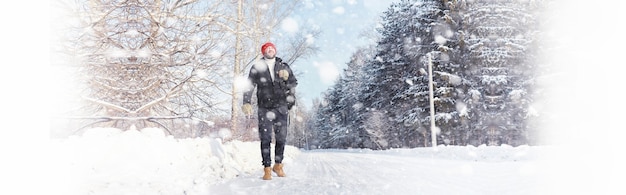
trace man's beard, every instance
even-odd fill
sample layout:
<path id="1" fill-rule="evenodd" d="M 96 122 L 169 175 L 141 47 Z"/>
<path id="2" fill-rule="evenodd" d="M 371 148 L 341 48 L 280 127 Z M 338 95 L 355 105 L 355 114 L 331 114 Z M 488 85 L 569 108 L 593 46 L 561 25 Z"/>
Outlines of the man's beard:
<path id="1" fill-rule="evenodd" d="M 271 56 L 267 55 L 265 55 L 263 56 L 267 59 L 273 59 L 277 56 L 275 55 Z"/>

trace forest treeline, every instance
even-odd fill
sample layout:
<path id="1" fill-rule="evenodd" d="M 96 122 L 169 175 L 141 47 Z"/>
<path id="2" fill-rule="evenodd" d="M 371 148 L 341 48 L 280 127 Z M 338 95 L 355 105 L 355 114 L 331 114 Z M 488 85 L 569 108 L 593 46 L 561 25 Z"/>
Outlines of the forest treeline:
<path id="1" fill-rule="evenodd" d="M 392 4 L 382 16 L 382 25 L 378 30 L 380 38 L 377 44 L 362 48 L 353 54 L 340 78 L 325 94 L 322 100 L 316 103 L 310 124 L 315 130 L 310 132 L 307 147 L 316 148 L 365 148 L 378 149 L 431 146 L 428 64 L 432 63 L 435 120 L 437 144 L 454 145 L 494 145 L 507 144 L 511 145 L 536 144 L 538 133 L 536 128 L 539 122 L 537 111 L 532 106 L 541 91 L 536 84 L 536 78 L 542 67 L 538 59 L 542 50 L 540 22 L 540 1 L 502 0 L 498 1 L 482 0 L 471 1 L 455 0 L 402 0 Z"/>

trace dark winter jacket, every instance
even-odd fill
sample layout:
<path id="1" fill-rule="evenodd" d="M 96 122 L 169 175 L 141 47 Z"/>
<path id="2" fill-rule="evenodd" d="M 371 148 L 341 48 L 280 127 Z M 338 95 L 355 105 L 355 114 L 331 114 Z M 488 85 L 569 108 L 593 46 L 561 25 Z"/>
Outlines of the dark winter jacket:
<path id="1" fill-rule="evenodd" d="M 261 61 L 254 64 L 250 70 L 248 78 L 253 86 L 243 93 L 243 103 L 250 103 L 254 89 L 257 88 L 257 101 L 259 107 L 268 108 L 277 108 L 280 106 L 287 105 L 290 110 L 295 104 L 295 89 L 297 85 L 297 81 L 292 71 L 287 63 L 282 62 L 282 59 L 276 57 L 274 69 L 274 79 L 273 83 L 269 72 L 267 64 Z M 287 70 L 289 74 L 288 80 L 284 80 L 277 75 L 280 70 Z"/>

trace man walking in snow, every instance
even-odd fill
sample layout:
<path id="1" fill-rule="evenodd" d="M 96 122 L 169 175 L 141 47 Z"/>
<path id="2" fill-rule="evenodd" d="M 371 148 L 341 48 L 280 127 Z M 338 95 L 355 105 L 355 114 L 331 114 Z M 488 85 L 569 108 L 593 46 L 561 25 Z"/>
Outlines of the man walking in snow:
<path id="1" fill-rule="evenodd" d="M 271 172 L 274 171 L 278 177 L 285 177 L 282 161 L 286 141 L 288 122 L 288 112 L 295 104 L 295 88 L 297 85 L 297 81 L 292 71 L 287 63 L 282 62 L 281 58 L 276 57 L 277 51 L 273 43 L 268 42 L 262 45 L 261 50 L 263 57 L 258 60 L 250 70 L 248 78 L 252 86 L 244 92 L 242 109 L 246 116 L 251 116 L 253 111 L 251 103 L 252 95 L 255 88 L 257 88 L 258 120 L 258 130 L 261 146 L 262 163 L 264 167 L 264 180 L 271 180 Z M 271 148 L 270 144 L 273 132 L 275 135 L 275 165 L 271 169 Z"/>

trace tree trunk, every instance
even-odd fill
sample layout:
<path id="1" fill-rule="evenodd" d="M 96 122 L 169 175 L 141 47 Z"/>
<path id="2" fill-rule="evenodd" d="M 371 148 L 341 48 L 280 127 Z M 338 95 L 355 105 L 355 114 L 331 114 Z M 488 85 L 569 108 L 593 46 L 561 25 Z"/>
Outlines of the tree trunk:
<path id="1" fill-rule="evenodd" d="M 237 22 L 235 36 L 236 40 L 235 45 L 235 50 L 233 75 L 233 79 L 236 79 L 237 76 L 241 74 L 240 61 L 240 57 L 242 49 L 241 47 L 242 36 L 240 32 L 241 25 L 243 18 L 243 14 L 242 10 L 243 0 L 238 0 L 237 17 Z M 239 113 L 237 108 L 240 102 L 239 101 L 237 90 L 236 82 L 233 82 L 232 87 L 232 104 L 231 109 L 231 131 L 235 132 L 234 136 L 235 135 L 239 135 L 237 125 Z"/>

